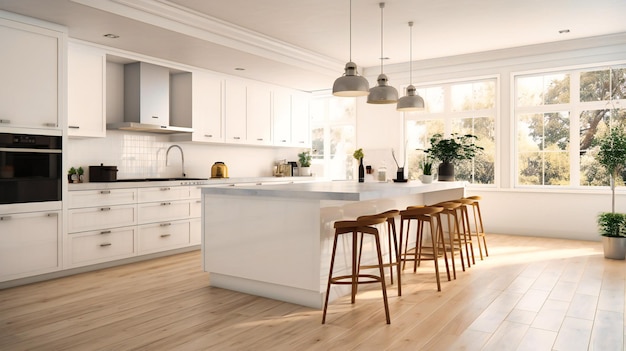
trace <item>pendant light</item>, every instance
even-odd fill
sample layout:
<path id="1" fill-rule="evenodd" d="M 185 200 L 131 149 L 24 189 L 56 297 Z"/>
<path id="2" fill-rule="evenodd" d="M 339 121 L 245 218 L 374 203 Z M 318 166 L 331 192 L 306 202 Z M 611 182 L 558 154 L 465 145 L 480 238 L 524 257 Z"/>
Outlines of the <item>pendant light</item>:
<path id="1" fill-rule="evenodd" d="M 407 88 L 407 95 L 399 99 L 397 105 L 397 111 L 416 111 L 424 109 L 424 102 L 423 98 L 416 94 L 416 90 L 412 83 L 412 33 L 413 21 L 408 22 L 410 29 L 410 55 L 411 57 L 409 62 L 410 64 L 410 84 Z"/>
<path id="2" fill-rule="evenodd" d="M 387 85 L 388 80 L 387 76 L 383 72 L 383 62 L 384 58 L 383 49 L 383 10 L 385 6 L 384 2 L 379 3 L 381 11 L 381 51 L 380 55 L 381 65 L 381 71 L 377 79 L 378 85 L 374 87 L 369 90 L 369 94 L 367 99 L 367 103 L 374 104 L 387 104 L 396 103 L 398 100 L 398 92 L 394 87 Z"/>
<path id="3" fill-rule="evenodd" d="M 343 97 L 349 97 L 364 96 L 369 94 L 369 83 L 363 76 L 358 75 L 357 66 L 352 60 L 351 53 L 352 44 L 351 41 L 352 23 L 351 8 L 352 1 L 350 0 L 350 61 L 345 66 L 345 71 L 344 75 L 336 79 L 333 85 L 333 95 Z"/>

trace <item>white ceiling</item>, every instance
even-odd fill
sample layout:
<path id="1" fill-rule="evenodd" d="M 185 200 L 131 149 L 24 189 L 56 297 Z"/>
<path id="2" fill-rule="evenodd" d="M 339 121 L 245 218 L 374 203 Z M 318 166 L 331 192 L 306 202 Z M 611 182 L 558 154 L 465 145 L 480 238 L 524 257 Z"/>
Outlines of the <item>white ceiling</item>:
<path id="1" fill-rule="evenodd" d="M 342 74 L 344 64 L 349 60 L 350 22 L 349 0 L 79 0 L 0 0 L 0 9 L 68 26 L 71 37 L 177 62 L 309 91 L 328 89 L 336 78 Z M 385 65 L 409 62 L 409 21 L 414 21 L 413 36 L 413 60 L 420 60 L 620 33 L 626 33 L 626 1 L 622 0 L 430 0 L 387 0 L 384 11 L 384 47 Z M 361 71 L 368 67 L 378 70 L 380 63 L 380 0 L 352 0 L 352 60 L 358 64 Z M 118 34 L 120 39 L 109 39 L 102 36 L 107 33 Z M 558 34 L 561 29 L 570 29 L 568 34 Z M 235 67 L 244 67 L 246 71 L 234 71 Z"/>

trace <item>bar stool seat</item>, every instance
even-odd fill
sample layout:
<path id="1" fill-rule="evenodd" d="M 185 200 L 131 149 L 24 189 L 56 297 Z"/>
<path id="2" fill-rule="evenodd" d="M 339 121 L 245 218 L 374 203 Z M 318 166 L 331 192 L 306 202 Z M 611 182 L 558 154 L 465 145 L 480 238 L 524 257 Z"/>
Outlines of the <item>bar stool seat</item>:
<path id="1" fill-rule="evenodd" d="M 351 303 L 355 303 L 355 299 L 358 285 L 362 284 L 381 283 L 386 320 L 386 324 L 390 324 L 390 318 L 388 302 L 385 283 L 384 267 L 380 242 L 379 232 L 375 225 L 381 224 L 387 222 L 387 216 L 370 216 L 360 216 L 357 220 L 337 221 L 334 223 L 335 233 L 331 257 L 331 261 L 323 312 L 322 324 L 325 323 L 330 292 L 331 285 L 336 284 L 351 285 Z M 333 276 L 333 271 L 337 249 L 338 238 L 345 234 L 350 234 L 351 244 L 352 249 L 351 256 L 351 274 L 335 276 Z M 379 275 L 360 273 L 359 261 L 360 259 L 362 242 L 366 234 L 370 235 L 374 238 L 377 253 L 378 271 Z"/>

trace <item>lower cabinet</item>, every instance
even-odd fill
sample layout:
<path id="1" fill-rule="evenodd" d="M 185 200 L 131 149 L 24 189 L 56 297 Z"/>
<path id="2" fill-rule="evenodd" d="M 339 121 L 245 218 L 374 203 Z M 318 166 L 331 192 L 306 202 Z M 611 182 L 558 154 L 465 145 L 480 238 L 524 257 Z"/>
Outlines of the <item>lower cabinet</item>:
<path id="1" fill-rule="evenodd" d="M 150 253 L 189 246 L 190 228 L 189 221 L 170 222 L 140 225 L 138 232 L 138 253 L 143 254 Z"/>
<path id="2" fill-rule="evenodd" d="M 136 227 L 127 227 L 96 231 L 73 234 L 69 236 L 69 247 L 71 251 L 70 259 L 72 265 L 94 264 L 133 256 L 136 251 L 134 241 Z"/>
<path id="3" fill-rule="evenodd" d="M 60 252 L 59 248 L 61 228 L 61 211 L 45 211 L 43 212 L 36 212 L 9 214 L 0 214 L 0 281 L 2 281 L 51 272 L 57 270 L 61 267 Z"/>

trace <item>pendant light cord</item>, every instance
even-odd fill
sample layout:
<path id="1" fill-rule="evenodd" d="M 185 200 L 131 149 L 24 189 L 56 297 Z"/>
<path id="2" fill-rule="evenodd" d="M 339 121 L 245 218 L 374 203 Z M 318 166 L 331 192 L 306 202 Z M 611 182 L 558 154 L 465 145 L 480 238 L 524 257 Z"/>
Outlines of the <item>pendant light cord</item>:
<path id="1" fill-rule="evenodd" d="M 349 52 L 349 61 L 352 62 L 351 52 L 352 50 L 352 11 L 351 13 L 352 5 L 352 0 L 350 0 L 349 3 Z"/>
<path id="2" fill-rule="evenodd" d="M 412 85 L 412 59 L 413 61 L 412 52 L 412 32 L 413 22 L 411 21 L 409 22 L 410 32 L 410 63 L 409 61 L 410 67 L 410 85 Z"/>
<path id="3" fill-rule="evenodd" d="M 383 46 L 384 34 L 383 30 L 384 26 L 384 18 L 383 13 L 385 5 L 385 3 L 381 1 L 380 5 L 381 11 L 381 42 L 380 47 L 381 51 L 380 56 L 380 63 L 381 69 L 380 74 L 383 74 Z"/>

